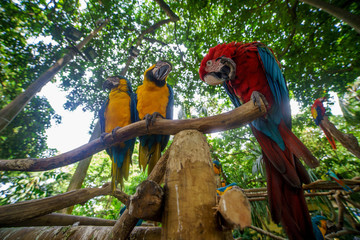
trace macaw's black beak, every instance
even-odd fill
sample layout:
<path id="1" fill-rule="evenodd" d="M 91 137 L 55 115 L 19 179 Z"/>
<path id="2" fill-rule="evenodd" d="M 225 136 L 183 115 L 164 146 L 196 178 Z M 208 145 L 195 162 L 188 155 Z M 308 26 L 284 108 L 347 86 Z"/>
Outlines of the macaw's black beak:
<path id="1" fill-rule="evenodd" d="M 164 61 L 159 61 L 158 63 L 157 61 L 155 68 L 153 70 L 153 75 L 157 81 L 165 81 L 167 76 L 168 76 L 172 69 L 172 65 L 168 62 Z"/>
<path id="2" fill-rule="evenodd" d="M 221 64 L 223 64 L 223 66 L 218 73 L 217 72 L 219 78 L 223 79 L 225 81 L 232 80 L 235 78 L 236 70 L 236 63 L 230 58 L 228 58 L 224 56 L 217 58 L 216 61 L 220 61 Z"/>
<path id="3" fill-rule="evenodd" d="M 110 90 L 119 85 L 120 83 L 120 78 L 119 78 L 115 76 L 116 77 L 108 77 L 105 82 L 104 82 L 102 86 L 104 90 L 110 89 L 108 90 Z"/>

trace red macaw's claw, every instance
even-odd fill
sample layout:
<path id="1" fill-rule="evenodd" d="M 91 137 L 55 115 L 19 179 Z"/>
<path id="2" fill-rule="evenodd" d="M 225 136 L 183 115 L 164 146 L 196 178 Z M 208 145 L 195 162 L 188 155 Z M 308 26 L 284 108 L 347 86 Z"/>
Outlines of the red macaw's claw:
<path id="1" fill-rule="evenodd" d="M 269 105 L 264 95 L 260 93 L 257 91 L 253 91 L 251 95 L 251 99 L 253 102 L 255 106 L 256 104 L 261 112 L 261 102 L 262 100 L 267 108 L 268 108 Z"/>

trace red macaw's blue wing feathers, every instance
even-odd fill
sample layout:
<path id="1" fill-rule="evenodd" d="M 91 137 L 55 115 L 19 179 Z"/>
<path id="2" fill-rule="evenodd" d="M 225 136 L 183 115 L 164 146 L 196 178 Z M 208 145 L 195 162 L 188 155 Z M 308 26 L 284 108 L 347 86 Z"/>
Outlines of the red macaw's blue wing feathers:
<path id="1" fill-rule="evenodd" d="M 129 81 L 123 77 L 118 77 L 117 84 L 112 88 L 108 98 L 103 105 L 99 112 L 100 124 L 102 133 L 111 133 L 116 127 L 123 127 L 137 121 L 135 95 L 133 92 Z M 131 163 L 131 159 L 135 143 L 135 139 L 131 139 L 124 142 L 117 143 L 106 150 L 112 161 L 112 187 L 114 190 L 118 183 L 123 184 L 123 179 L 128 179 L 129 173 L 129 168 Z"/>
<path id="2" fill-rule="evenodd" d="M 257 129 L 262 132 L 276 142 L 283 151 L 285 149 L 285 145 L 283 139 L 278 130 L 278 126 L 283 119 L 290 130 L 291 128 L 291 117 L 290 102 L 285 80 L 283 76 L 276 60 L 274 56 L 268 48 L 264 46 L 260 45 L 257 49 L 260 57 L 273 98 L 274 102 L 268 114 L 266 119 L 260 118 L 252 122 L 252 125 Z"/>

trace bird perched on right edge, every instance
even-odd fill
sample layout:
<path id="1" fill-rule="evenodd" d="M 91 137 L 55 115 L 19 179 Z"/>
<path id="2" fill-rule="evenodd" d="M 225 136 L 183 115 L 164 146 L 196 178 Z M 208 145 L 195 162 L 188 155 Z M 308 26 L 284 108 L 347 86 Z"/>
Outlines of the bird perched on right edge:
<path id="1" fill-rule="evenodd" d="M 325 114 L 325 110 L 326 111 L 323 105 L 324 100 L 327 98 L 323 97 L 315 100 L 311 108 L 311 113 L 314 119 L 316 125 L 318 125 L 323 131 L 331 146 L 335 151 L 336 149 L 336 144 L 334 139 L 330 132 L 323 126 L 321 122 L 324 118 Z"/>
<path id="2" fill-rule="evenodd" d="M 136 92 L 137 96 L 137 110 L 139 119 L 145 119 L 146 121 L 147 127 L 155 122 L 157 117 L 169 119 L 173 119 L 173 110 L 174 100 L 173 91 L 170 85 L 167 84 L 167 77 L 172 69 L 172 65 L 165 61 L 159 61 L 144 72 L 144 77 L 143 84 L 139 86 Z M 145 169 L 148 164 L 148 174 L 150 174 L 160 157 L 169 140 L 169 135 L 145 135 L 139 137 L 140 141 L 139 150 L 139 160 L 140 168 Z"/>
<path id="3" fill-rule="evenodd" d="M 137 120 L 136 111 L 135 95 L 132 90 L 130 83 L 126 78 L 119 76 L 108 77 L 102 88 L 111 90 L 108 98 L 103 105 L 99 112 L 100 125 L 102 134 L 107 133 L 111 133 L 118 128 L 126 126 L 136 121 Z M 112 190 L 114 191 L 119 182 L 123 187 L 123 178 L 127 179 L 129 174 L 129 170 L 135 142 L 135 138 L 115 144 L 106 150 L 112 161 Z"/>
<path id="4" fill-rule="evenodd" d="M 210 85 L 217 85 L 222 84 L 231 101 L 237 107 L 246 102 L 251 101 L 258 105 L 261 98 L 266 103 L 268 110 L 266 115 L 251 122 L 250 127 L 261 147 L 266 170 L 268 198 L 272 217 L 275 223 L 281 223 L 290 239 L 315 239 L 312 228 L 312 224 L 302 189 L 302 183 L 309 183 L 310 179 L 306 170 L 299 160 L 300 157 L 311 167 L 315 167 L 320 164 L 300 140 L 291 132 L 291 119 L 289 97 L 288 91 L 284 77 L 281 72 L 279 64 L 272 51 L 263 44 L 258 42 L 248 43 L 237 43 L 233 42 L 218 45 L 210 49 L 208 53 L 201 62 L 199 73 L 201 80 Z"/>

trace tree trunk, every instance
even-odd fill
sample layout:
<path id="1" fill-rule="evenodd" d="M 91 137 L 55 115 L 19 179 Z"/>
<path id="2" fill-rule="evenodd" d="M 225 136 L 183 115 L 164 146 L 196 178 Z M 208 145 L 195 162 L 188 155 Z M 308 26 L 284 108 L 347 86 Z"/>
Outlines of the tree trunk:
<path id="1" fill-rule="evenodd" d="M 221 229 L 216 220 L 214 207 L 216 206 L 216 186 L 211 158 L 208 144 L 204 135 L 197 131 L 191 130 L 179 132 L 175 137 L 171 148 L 165 178 L 165 207 L 162 220 L 163 225 L 162 230 L 161 239 L 226 239 L 226 234 L 219 229 Z"/>
<path id="2" fill-rule="evenodd" d="M 319 123 L 321 124 L 327 129 L 334 138 L 338 141 L 347 149 L 357 157 L 360 158 L 360 147 L 356 138 L 351 134 L 347 134 L 343 133 L 340 131 L 329 121 L 327 116 L 324 116 L 324 119 Z"/>
<path id="3" fill-rule="evenodd" d="M 87 173 L 88 168 L 90 164 L 92 157 L 92 155 L 80 161 L 78 165 L 74 174 L 73 175 L 68 187 L 67 192 L 69 192 L 73 190 L 80 189 L 85 178 Z M 99 120 L 96 124 L 92 134 L 89 140 L 89 142 L 90 142 L 100 137 L 101 131 Z M 63 209 L 59 212 L 66 214 L 71 214 L 73 209 L 73 206 L 72 206 L 65 209 Z"/>
<path id="4" fill-rule="evenodd" d="M 60 71 L 64 66 L 72 60 L 76 53 L 76 50 L 70 50 L 64 57 L 60 59 L 34 82 L 22 93 L 19 95 L 10 103 L 2 109 L 0 111 L 0 132 L 11 122 L 26 105 L 42 88 L 44 86 L 54 77 L 56 73 Z M 108 18 L 104 23 L 97 28 L 86 37 L 80 43 L 75 46 L 79 50 L 83 48 L 109 21 Z"/>
<path id="5" fill-rule="evenodd" d="M 321 9 L 326 12 L 343 21 L 353 28 L 360 34 L 360 16 L 356 15 L 353 14 L 343 9 L 330 4 L 321 0 L 299 0 L 310 5 Z"/>
<path id="6" fill-rule="evenodd" d="M 34 227 L 12 228 L 0 228 L 0 239 L 13 240 L 27 240 L 31 239 L 44 240 L 62 240 L 66 239 L 77 240 L 89 239 L 98 240 L 105 240 L 110 238 L 111 232 L 112 227 L 106 226 L 66 226 L 62 227 L 58 226 L 52 227 Z M 136 227 L 130 236 L 130 239 L 155 240 L 159 240 L 161 232 L 161 227 Z"/>

